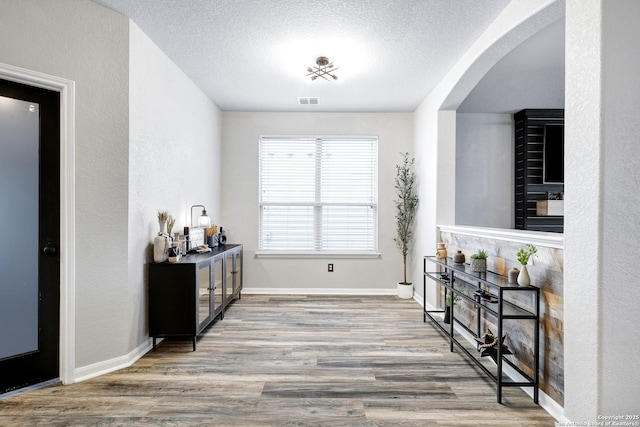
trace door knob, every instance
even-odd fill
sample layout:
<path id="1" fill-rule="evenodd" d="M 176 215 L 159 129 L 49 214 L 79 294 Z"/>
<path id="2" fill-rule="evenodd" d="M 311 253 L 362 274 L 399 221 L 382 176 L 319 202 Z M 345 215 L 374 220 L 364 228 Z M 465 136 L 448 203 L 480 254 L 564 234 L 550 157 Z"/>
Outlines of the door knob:
<path id="1" fill-rule="evenodd" d="M 55 247 L 47 246 L 43 248 L 43 253 L 46 254 L 51 255 L 56 253 L 56 249 Z"/>

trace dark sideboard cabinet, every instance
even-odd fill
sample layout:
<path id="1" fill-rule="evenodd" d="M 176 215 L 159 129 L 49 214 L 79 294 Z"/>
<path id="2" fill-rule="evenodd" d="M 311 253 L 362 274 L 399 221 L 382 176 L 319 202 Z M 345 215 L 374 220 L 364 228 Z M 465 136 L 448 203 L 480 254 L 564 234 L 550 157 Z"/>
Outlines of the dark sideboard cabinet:
<path id="1" fill-rule="evenodd" d="M 225 311 L 231 302 L 241 297 L 242 283 L 243 245 L 229 244 L 214 248 L 211 252 L 187 255 L 178 262 L 153 263 L 149 265 L 149 334 L 153 339 L 153 349 L 156 350 L 156 339 L 160 337 L 191 337 L 194 351 L 196 351 L 196 337 L 216 318 L 223 319 Z"/>
<path id="2" fill-rule="evenodd" d="M 563 206 L 563 200 L 557 200 L 547 201 L 551 198 L 563 197 L 564 191 L 564 109 L 526 109 L 514 114 L 515 168 L 515 229 L 563 233 L 564 224 L 563 207 L 557 213 L 546 209 L 548 203 Z"/>

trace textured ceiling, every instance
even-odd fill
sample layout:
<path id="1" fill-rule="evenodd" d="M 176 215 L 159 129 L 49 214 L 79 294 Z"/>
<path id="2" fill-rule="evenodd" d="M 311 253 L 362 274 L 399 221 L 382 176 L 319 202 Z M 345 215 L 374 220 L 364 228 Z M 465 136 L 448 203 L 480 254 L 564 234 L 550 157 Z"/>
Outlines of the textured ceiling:
<path id="1" fill-rule="evenodd" d="M 92 0 L 131 18 L 210 98 L 220 109 L 230 111 L 413 111 L 453 65 L 509 2 L 509 0 L 185 0 Z M 311 80 L 305 77 L 307 67 L 313 65 L 317 56 L 326 56 L 338 66 L 339 81 Z M 298 105 L 298 97 L 319 97 L 319 105 Z"/>

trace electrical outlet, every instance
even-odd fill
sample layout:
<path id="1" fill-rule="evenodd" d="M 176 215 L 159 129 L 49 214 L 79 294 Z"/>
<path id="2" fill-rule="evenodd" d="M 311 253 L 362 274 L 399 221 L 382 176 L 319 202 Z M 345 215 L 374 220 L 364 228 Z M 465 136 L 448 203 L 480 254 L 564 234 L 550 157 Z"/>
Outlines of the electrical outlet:
<path id="1" fill-rule="evenodd" d="M 334 271 L 334 267 L 332 263 L 329 263 L 328 266 L 328 272 L 332 272 Z"/>

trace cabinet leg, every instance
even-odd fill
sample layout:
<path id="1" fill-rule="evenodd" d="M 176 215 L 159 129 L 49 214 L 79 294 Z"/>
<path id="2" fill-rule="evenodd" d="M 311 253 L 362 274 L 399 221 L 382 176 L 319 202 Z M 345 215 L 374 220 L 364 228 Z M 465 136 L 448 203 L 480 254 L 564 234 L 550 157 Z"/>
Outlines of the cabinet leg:
<path id="1" fill-rule="evenodd" d="M 152 338 L 153 344 L 153 351 L 155 352 L 157 350 L 156 343 L 156 337 L 154 337 Z"/>
<path id="2" fill-rule="evenodd" d="M 196 350 L 196 336 L 194 336 L 192 340 L 193 349 L 194 353 Z"/>

